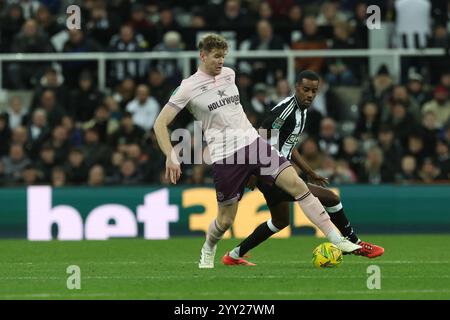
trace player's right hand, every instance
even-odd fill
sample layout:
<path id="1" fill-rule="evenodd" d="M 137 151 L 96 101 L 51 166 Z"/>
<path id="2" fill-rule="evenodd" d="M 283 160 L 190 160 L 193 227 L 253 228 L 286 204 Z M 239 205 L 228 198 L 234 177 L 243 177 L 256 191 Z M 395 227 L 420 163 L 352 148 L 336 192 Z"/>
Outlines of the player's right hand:
<path id="1" fill-rule="evenodd" d="M 181 168 L 179 162 L 176 160 L 172 160 L 170 156 L 166 158 L 166 167 L 165 178 L 169 180 L 170 180 L 171 183 L 176 184 L 181 175 Z"/>

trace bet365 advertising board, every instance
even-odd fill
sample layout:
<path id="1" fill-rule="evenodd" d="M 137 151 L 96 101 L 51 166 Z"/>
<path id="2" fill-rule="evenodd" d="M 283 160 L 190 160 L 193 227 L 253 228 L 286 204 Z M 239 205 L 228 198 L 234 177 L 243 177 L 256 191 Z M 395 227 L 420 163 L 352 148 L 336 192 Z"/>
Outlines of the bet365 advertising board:
<path id="1" fill-rule="evenodd" d="M 47 186 L 35 186 L 26 188 L 0 188 L 0 238 L 25 238 L 31 240 L 45 241 L 54 239 L 61 240 L 103 240 L 114 238 L 166 239 L 178 236 L 204 236 L 209 224 L 216 215 L 218 210 L 215 191 L 212 186 L 202 187 L 170 187 L 150 186 L 146 187 L 54 188 Z M 448 203 L 450 196 L 450 185 L 422 186 L 343 186 L 332 189 L 340 195 L 346 214 L 359 233 L 450 233 L 450 207 Z M 245 238 L 257 226 L 271 216 L 261 192 L 256 190 L 246 192 L 240 203 L 236 219 L 232 229 L 227 232 L 225 237 Z M 274 237 L 289 237 L 295 235 L 307 235 L 324 236 L 307 220 L 297 203 L 292 203 L 291 224 Z"/>

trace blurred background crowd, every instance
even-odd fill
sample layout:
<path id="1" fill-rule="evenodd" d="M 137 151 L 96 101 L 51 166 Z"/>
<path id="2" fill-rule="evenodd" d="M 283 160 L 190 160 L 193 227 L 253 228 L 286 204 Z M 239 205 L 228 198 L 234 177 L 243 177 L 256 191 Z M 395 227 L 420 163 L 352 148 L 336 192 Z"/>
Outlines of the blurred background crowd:
<path id="1" fill-rule="evenodd" d="M 404 0 L 395 1 L 225 0 L 197 1 L 65 0 L 0 0 L 0 53 L 99 52 L 177 52 L 195 50 L 199 37 L 207 31 L 221 32 L 228 39 L 231 50 L 369 49 L 366 9 L 371 3 L 380 6 L 382 22 L 393 22 L 400 37 L 390 43 L 389 47 L 450 48 L 450 1 Z M 165 159 L 157 146 L 152 128 L 156 117 L 182 79 L 182 70 L 178 59 L 170 60 L 115 60 L 107 64 L 107 88 L 100 91 L 97 81 L 97 65 L 95 61 L 65 61 L 58 64 L 44 61 L 2 63 L 4 104 L 0 108 L 0 186 L 47 184 L 55 186 L 76 185 L 108 185 L 167 184 L 164 174 Z M 401 74 L 397 75 L 382 64 L 374 75 L 369 75 L 367 58 L 298 58 L 295 63 L 296 71 L 311 69 L 321 74 L 321 87 L 309 113 L 303 141 L 299 147 L 301 153 L 314 169 L 335 184 L 364 183 L 441 183 L 450 182 L 450 56 L 403 58 Z M 235 59 L 228 62 L 235 70 L 242 105 L 253 125 L 257 128 L 273 105 L 293 93 L 293 84 L 286 80 L 286 59 Z M 184 165 L 181 183 L 202 184 L 211 182 L 210 168 L 205 165 Z M 66 30 L 66 9 L 71 3 L 81 7 L 81 30 Z M 193 117 L 183 110 L 172 127 L 192 128 Z M 421 15 L 414 20 L 403 17 L 402 5 L 415 9 Z M 420 25 L 421 20 L 426 23 L 410 37 L 411 24 Z"/>

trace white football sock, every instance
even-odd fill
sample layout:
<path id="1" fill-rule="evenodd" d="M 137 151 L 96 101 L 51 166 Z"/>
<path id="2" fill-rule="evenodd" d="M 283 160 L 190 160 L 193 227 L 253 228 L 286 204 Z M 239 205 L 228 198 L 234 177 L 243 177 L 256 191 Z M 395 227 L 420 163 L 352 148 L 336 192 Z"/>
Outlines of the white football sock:
<path id="1" fill-rule="evenodd" d="M 240 255 L 240 247 L 236 247 L 231 251 L 229 252 L 229 256 L 233 258 L 234 259 L 238 259 L 240 258 L 239 253 Z"/>
<path id="2" fill-rule="evenodd" d="M 332 243 L 336 243 L 342 240 L 343 238 L 338 232 L 337 230 L 333 228 L 326 236 L 328 240 Z"/>
<path id="3" fill-rule="evenodd" d="M 210 225 L 207 232 L 206 239 L 204 246 L 210 250 L 213 250 L 217 243 L 222 237 L 226 231 L 221 228 L 218 223 L 216 219 L 214 219 Z"/>
<path id="4" fill-rule="evenodd" d="M 305 214 L 311 222 L 315 225 L 326 235 L 330 242 L 334 243 L 338 241 L 342 238 L 337 232 L 334 225 L 331 221 L 329 216 L 325 209 L 318 199 L 309 191 L 307 193 L 297 198 L 299 205 Z"/>

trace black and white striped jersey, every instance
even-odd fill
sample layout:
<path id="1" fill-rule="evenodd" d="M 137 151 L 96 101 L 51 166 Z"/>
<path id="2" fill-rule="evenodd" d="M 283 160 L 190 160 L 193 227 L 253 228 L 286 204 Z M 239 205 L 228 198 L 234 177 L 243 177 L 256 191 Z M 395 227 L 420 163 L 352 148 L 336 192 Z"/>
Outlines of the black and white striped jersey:
<path id="1" fill-rule="evenodd" d="M 278 142 L 279 150 L 282 155 L 290 161 L 293 148 L 297 145 L 301 134 L 305 127 L 307 112 L 307 110 L 301 110 L 297 99 L 295 95 L 286 98 L 277 104 L 276 106 L 271 109 L 269 114 L 263 122 L 261 126 L 264 129 L 269 130 L 274 129 L 278 130 L 278 139 L 272 136 L 269 142 L 273 145 Z"/>

